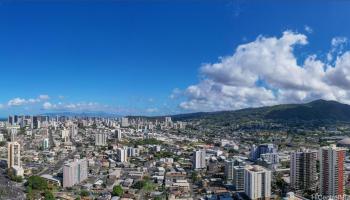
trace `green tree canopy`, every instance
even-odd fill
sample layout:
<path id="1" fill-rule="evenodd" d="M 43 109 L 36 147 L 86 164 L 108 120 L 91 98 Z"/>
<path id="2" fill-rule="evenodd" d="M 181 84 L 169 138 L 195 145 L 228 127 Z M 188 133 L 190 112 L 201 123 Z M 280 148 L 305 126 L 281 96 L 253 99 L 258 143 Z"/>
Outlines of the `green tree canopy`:
<path id="1" fill-rule="evenodd" d="M 80 193 L 80 195 L 84 197 L 89 196 L 89 192 L 86 190 L 82 190 Z"/>
<path id="2" fill-rule="evenodd" d="M 55 198 L 52 192 L 48 190 L 46 190 L 44 194 L 45 200 L 55 200 Z"/>
<path id="3" fill-rule="evenodd" d="M 27 182 L 26 185 L 32 189 L 37 190 L 41 190 L 43 191 L 47 189 L 48 187 L 48 185 L 45 179 L 39 176 L 32 176 L 30 177 L 29 177 Z"/>
<path id="4" fill-rule="evenodd" d="M 117 185 L 113 187 L 112 195 L 115 196 L 119 196 L 119 197 L 123 195 L 124 192 L 122 187 L 119 185 Z"/>

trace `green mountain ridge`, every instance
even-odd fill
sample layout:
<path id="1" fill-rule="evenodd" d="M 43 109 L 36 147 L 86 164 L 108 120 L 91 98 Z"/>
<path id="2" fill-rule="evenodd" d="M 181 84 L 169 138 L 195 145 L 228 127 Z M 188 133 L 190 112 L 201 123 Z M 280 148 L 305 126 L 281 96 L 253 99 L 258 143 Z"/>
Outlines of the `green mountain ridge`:
<path id="1" fill-rule="evenodd" d="M 247 108 L 239 110 L 233 111 L 204 112 L 177 115 L 171 116 L 176 120 L 188 120 L 211 119 L 217 121 L 227 121 L 254 120 L 290 121 L 337 121 L 350 122 L 350 105 L 340 103 L 336 101 L 329 101 L 320 99 L 308 103 L 300 104 L 285 104 L 255 108 Z"/>

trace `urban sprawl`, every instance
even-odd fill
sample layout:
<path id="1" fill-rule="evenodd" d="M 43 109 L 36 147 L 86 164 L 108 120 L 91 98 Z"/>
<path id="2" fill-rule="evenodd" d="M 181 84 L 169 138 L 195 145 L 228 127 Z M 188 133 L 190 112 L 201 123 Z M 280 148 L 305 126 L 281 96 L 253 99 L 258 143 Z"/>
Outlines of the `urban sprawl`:
<path id="1" fill-rule="evenodd" d="M 278 199 L 294 200 L 301 199 L 346 199 L 350 191 L 350 161 L 348 157 L 350 138 L 338 127 L 321 127 L 307 135 L 299 134 L 293 135 L 282 129 L 278 131 L 247 131 L 236 129 L 230 132 L 207 135 L 201 133 L 206 131 L 195 121 L 186 120 L 180 121 L 167 117 L 148 118 L 144 117 L 124 117 L 118 118 L 94 117 L 42 116 L 21 116 L 13 115 L 0 122 L 0 199 L 33 199 L 99 200 L 170 199 L 193 200 L 201 199 L 205 200 Z"/>

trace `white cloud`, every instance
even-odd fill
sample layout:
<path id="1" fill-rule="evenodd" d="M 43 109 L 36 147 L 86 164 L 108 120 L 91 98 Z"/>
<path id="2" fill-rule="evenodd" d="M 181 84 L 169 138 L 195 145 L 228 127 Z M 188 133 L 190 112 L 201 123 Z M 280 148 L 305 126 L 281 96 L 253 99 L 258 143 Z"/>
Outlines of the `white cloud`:
<path id="1" fill-rule="evenodd" d="M 313 33 L 313 30 L 310 26 L 306 25 L 305 24 L 304 29 L 305 31 L 310 34 Z"/>
<path id="2" fill-rule="evenodd" d="M 19 106 L 27 104 L 28 101 L 24 99 L 18 97 L 13 99 L 12 99 L 8 101 L 8 106 Z"/>
<path id="3" fill-rule="evenodd" d="M 104 105 L 101 105 L 95 102 L 91 102 L 67 103 L 57 102 L 59 103 L 44 102 L 42 106 L 42 109 L 46 110 L 59 111 L 108 111 L 108 106 Z"/>
<path id="4" fill-rule="evenodd" d="M 221 58 L 217 63 L 203 65 L 200 69 L 201 74 L 204 78 L 197 84 L 189 86 L 185 91 L 186 100 L 180 103 L 180 107 L 187 110 L 198 111 L 233 110 L 248 107 L 252 107 L 277 104 L 280 103 L 291 103 L 303 102 L 321 98 L 342 101 L 340 102 L 350 103 L 350 52 L 340 53 L 336 50 L 337 56 L 333 66 L 318 59 L 316 55 L 309 55 L 302 64 L 298 64 L 297 59 L 293 51 L 296 45 L 302 46 L 308 43 L 306 35 L 289 31 L 285 31 L 281 37 L 269 37 L 259 36 L 255 41 L 245 44 L 239 45 L 233 55 Z M 347 40 L 343 38 L 332 39 L 332 47 L 338 47 L 344 44 Z"/>
<path id="5" fill-rule="evenodd" d="M 13 106 L 21 106 L 25 105 L 38 103 L 44 100 L 50 99 L 48 95 L 40 95 L 36 98 L 30 98 L 28 99 L 17 97 L 8 101 L 7 105 L 10 107 Z"/>
<path id="6" fill-rule="evenodd" d="M 335 58 L 343 54 L 344 49 L 348 42 L 348 39 L 345 37 L 341 37 L 340 36 L 332 38 L 331 43 L 331 48 L 329 52 L 327 54 L 327 60 L 328 62 L 332 62 L 334 58 Z"/>
<path id="7" fill-rule="evenodd" d="M 336 37 L 332 38 L 331 42 L 332 46 L 338 46 L 344 44 L 348 43 L 347 42 L 347 38 L 345 37 Z"/>
<path id="8" fill-rule="evenodd" d="M 45 102 L 43 105 L 43 108 L 46 110 L 54 109 L 54 105 L 49 102 Z"/>

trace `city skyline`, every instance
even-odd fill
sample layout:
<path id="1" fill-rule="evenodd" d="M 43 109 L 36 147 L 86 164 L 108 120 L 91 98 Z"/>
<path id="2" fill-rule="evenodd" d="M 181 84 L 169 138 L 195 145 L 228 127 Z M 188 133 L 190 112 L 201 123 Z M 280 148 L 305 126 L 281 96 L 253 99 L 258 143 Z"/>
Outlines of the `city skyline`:
<path id="1" fill-rule="evenodd" d="M 4 91 L 0 98 L 0 116 L 5 117 L 11 114 L 39 114 L 57 112 L 104 112 L 123 115 L 168 115 L 188 112 L 230 110 L 284 103 L 298 103 L 320 99 L 335 100 L 345 103 L 350 103 L 349 82 L 346 75 L 349 65 L 348 38 L 350 30 L 344 26 L 349 14 L 339 10 L 348 10 L 350 3 L 328 1 L 323 4 L 287 1 L 282 3 L 273 1 L 262 4 L 258 2 L 228 1 L 217 2 L 205 1 L 200 3 L 192 2 L 153 2 L 105 1 L 101 3 L 94 1 L 81 1 L 77 2 L 63 1 L 48 2 L 26 1 L 4 1 L 0 7 L 0 25 L 4 27 L 0 34 L 0 63 L 3 76 L 0 80 Z M 287 5 L 276 10 L 278 5 Z M 311 12 L 315 8 L 319 12 Z M 300 17 L 293 13 L 301 13 Z"/>

